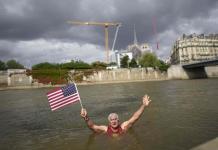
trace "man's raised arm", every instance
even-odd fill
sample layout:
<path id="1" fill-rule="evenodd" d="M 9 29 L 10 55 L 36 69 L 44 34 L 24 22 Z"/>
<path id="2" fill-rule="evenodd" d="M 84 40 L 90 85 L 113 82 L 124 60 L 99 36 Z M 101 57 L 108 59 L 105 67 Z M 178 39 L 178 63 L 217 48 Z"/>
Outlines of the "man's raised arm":
<path id="1" fill-rule="evenodd" d="M 107 126 L 102 125 L 98 126 L 100 125 L 95 125 L 92 120 L 91 121 L 89 117 L 88 117 L 86 109 L 82 108 L 81 111 L 81 115 L 80 113 L 81 116 L 85 121 L 88 127 L 95 132 L 106 132 L 107 130 Z"/>
<path id="2" fill-rule="evenodd" d="M 133 115 L 129 120 L 122 123 L 121 126 L 122 129 L 127 130 L 131 127 L 132 127 L 132 126 L 140 117 L 144 111 L 145 107 L 149 106 L 149 104 L 151 101 L 149 96 L 147 95 L 146 95 L 143 97 L 142 104 L 140 107 Z"/>

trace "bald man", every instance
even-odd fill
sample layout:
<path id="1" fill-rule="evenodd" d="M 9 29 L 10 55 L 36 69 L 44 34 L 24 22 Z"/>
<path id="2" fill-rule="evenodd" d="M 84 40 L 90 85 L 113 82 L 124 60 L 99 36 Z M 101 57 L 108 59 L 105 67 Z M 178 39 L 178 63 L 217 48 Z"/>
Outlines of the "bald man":
<path id="1" fill-rule="evenodd" d="M 118 115 L 115 113 L 113 113 L 109 114 L 108 118 L 109 124 L 108 126 L 104 125 L 98 125 L 94 124 L 92 120 L 90 120 L 89 116 L 88 118 L 88 114 L 85 108 L 81 109 L 81 117 L 84 118 L 85 121 L 88 127 L 93 131 L 99 133 L 104 133 L 108 134 L 108 135 L 113 137 L 121 135 L 126 132 L 127 132 L 128 129 L 133 126 L 133 125 L 140 117 L 144 111 L 145 107 L 149 106 L 149 105 L 151 101 L 149 96 L 147 95 L 146 94 L 143 98 L 142 103 L 140 107 L 132 116 L 129 120 L 125 121 L 124 122 L 120 124 Z"/>

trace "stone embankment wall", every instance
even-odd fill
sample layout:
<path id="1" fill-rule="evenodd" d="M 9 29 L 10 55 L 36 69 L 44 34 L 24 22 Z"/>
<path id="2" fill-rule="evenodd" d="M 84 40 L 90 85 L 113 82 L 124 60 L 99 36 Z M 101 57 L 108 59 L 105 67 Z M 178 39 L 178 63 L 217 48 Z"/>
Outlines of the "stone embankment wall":
<path id="1" fill-rule="evenodd" d="M 211 78 L 215 78 L 213 77 L 217 78 L 218 76 L 218 65 L 216 66 L 211 66 L 205 67 L 205 72 L 206 72 L 208 77 Z"/>
<path id="2" fill-rule="evenodd" d="M 8 85 L 8 75 L 7 71 L 0 71 L 0 85 L 4 86 Z"/>
<path id="3" fill-rule="evenodd" d="M 161 73 L 160 71 L 152 69 L 153 68 L 136 68 L 134 69 L 120 69 L 108 70 L 96 71 L 93 73 L 86 76 L 85 75 L 81 73 L 83 80 L 84 83 L 99 83 L 128 82 L 152 80 L 166 80 L 167 78 L 167 74 L 165 73 Z M 37 87 L 44 86 L 48 86 L 39 84 L 41 83 L 33 82 L 32 76 L 27 76 L 26 74 L 26 70 L 20 69 L 12 69 L 14 70 L 9 70 L 2 72 L 0 72 L 0 86 L 5 85 L 3 86 L 14 87 L 30 87 L 39 86 Z M 73 78 L 74 73 L 70 72 L 69 71 L 69 76 Z"/>
<path id="4" fill-rule="evenodd" d="M 9 77 L 8 82 L 8 86 L 28 86 L 32 84 L 32 77 L 30 76 L 25 75 L 27 74 L 14 74 L 16 75 L 11 75 L 13 76 Z"/>
<path id="5" fill-rule="evenodd" d="M 83 80 L 89 82 L 109 82 L 118 81 L 116 82 L 123 81 L 129 81 L 146 80 L 163 80 L 167 79 L 167 75 L 166 73 L 162 73 L 159 71 L 149 68 L 135 68 L 131 69 L 122 69 L 106 70 L 98 71 L 94 72 L 94 74 L 87 76 L 89 77 L 84 77 Z"/>
<path id="6" fill-rule="evenodd" d="M 32 85 L 32 78 L 31 76 L 27 76 L 26 73 L 26 69 L 9 69 L 6 71 L 0 71 L 0 86 L 27 86 Z"/>

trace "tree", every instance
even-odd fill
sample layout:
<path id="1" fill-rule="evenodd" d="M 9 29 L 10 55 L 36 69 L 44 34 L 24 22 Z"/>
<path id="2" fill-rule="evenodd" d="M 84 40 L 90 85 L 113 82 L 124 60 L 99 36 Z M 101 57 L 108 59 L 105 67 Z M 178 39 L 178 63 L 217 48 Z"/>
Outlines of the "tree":
<path id="1" fill-rule="evenodd" d="M 84 62 L 80 60 L 79 61 L 75 61 L 75 65 L 74 69 L 91 69 L 91 66 L 87 63 Z"/>
<path id="2" fill-rule="evenodd" d="M 106 69 L 107 65 L 106 63 L 98 61 L 96 61 L 91 64 L 92 68 L 97 69 Z"/>
<path id="3" fill-rule="evenodd" d="M 169 65 L 164 62 L 165 61 L 159 60 L 159 65 L 158 66 L 159 70 L 163 71 L 167 71 L 167 70 L 169 67 Z"/>
<path id="4" fill-rule="evenodd" d="M 122 58 L 121 59 L 121 68 L 128 68 L 129 66 L 128 62 L 129 64 L 129 56 L 127 55 Z"/>
<path id="5" fill-rule="evenodd" d="M 7 61 L 6 65 L 7 63 L 7 68 L 10 69 L 24 69 L 24 66 L 15 60 L 11 60 Z"/>
<path id="6" fill-rule="evenodd" d="M 143 67 L 157 67 L 159 63 L 159 61 L 156 56 L 152 53 L 145 53 L 144 56 L 143 54 L 139 60 L 139 64 Z"/>
<path id="7" fill-rule="evenodd" d="M 129 66 L 133 68 L 137 68 L 138 66 L 136 61 L 133 57 L 129 64 Z"/>
<path id="8" fill-rule="evenodd" d="M 7 69 L 6 64 L 2 61 L 0 59 L 0 70 L 6 70 Z"/>
<path id="9" fill-rule="evenodd" d="M 61 64 L 61 65 L 63 69 L 91 69 L 91 66 L 87 63 L 84 62 L 80 60 L 77 61 L 71 60 L 72 61 L 67 63 Z"/>
<path id="10" fill-rule="evenodd" d="M 57 69 L 58 68 L 58 64 L 52 64 L 47 62 L 43 62 L 43 63 L 36 64 L 32 66 L 33 71 L 34 70 L 45 69 Z"/>
<path id="11" fill-rule="evenodd" d="M 118 64 L 115 62 L 111 62 L 107 65 L 110 66 L 116 66 Z"/>

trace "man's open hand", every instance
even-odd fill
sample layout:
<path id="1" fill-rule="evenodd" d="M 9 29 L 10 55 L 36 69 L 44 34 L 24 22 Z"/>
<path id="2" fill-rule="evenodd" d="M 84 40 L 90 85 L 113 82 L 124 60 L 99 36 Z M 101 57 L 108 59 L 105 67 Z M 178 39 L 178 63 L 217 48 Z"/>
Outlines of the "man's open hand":
<path id="1" fill-rule="evenodd" d="M 148 95 L 144 95 L 143 100 L 143 104 L 144 106 L 148 106 L 151 101 L 150 97 Z"/>

